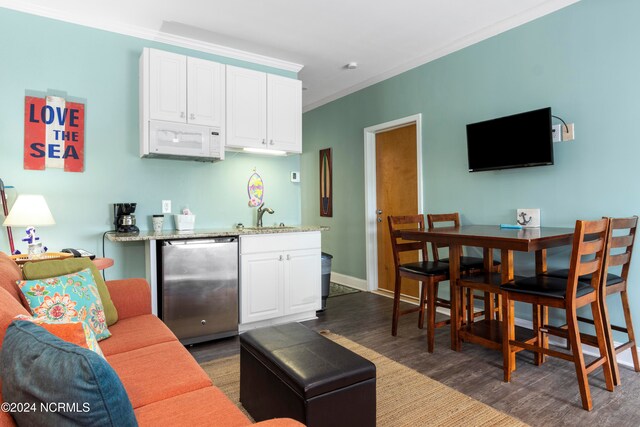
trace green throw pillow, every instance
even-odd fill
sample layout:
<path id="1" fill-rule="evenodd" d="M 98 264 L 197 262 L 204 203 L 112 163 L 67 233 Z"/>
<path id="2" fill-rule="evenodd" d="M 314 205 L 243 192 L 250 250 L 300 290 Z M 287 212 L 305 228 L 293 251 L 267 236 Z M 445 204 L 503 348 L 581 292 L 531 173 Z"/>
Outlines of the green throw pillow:
<path id="1" fill-rule="evenodd" d="M 70 258 L 62 260 L 53 260 L 33 262 L 27 262 L 23 267 L 23 279 L 30 280 L 50 278 L 78 272 L 86 268 L 90 268 L 97 286 L 104 310 L 107 325 L 110 326 L 116 323 L 118 319 L 118 313 L 112 301 L 107 287 L 99 271 L 93 262 L 88 258 Z"/>

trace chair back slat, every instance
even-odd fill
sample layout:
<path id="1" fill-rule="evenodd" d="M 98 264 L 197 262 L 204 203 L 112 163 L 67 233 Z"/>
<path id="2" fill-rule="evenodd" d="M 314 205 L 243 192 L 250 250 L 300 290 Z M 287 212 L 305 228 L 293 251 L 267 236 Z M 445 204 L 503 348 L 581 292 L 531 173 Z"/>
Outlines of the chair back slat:
<path id="1" fill-rule="evenodd" d="M 447 226 L 460 227 L 460 220 L 458 211 L 453 213 L 437 214 L 427 214 L 428 228 L 435 228 L 437 223 L 440 226 Z M 439 253 L 438 249 L 441 248 L 448 247 L 447 243 L 438 243 L 432 242 L 431 245 L 434 261 L 439 261 Z M 449 223 L 445 225 L 441 225 L 444 223 Z"/>
<path id="2" fill-rule="evenodd" d="M 578 276 L 582 276 L 596 272 L 601 266 L 601 261 L 603 260 L 597 259 L 581 262 L 578 267 Z"/>
<path id="3" fill-rule="evenodd" d="M 591 241 L 585 242 L 582 246 L 582 251 L 583 255 L 588 255 L 596 253 L 600 251 L 604 248 L 606 242 L 606 238 L 602 238 L 604 239 L 599 239 Z"/>
<path id="4" fill-rule="evenodd" d="M 573 244 L 567 288 L 567 304 L 572 305 L 575 303 L 578 281 L 580 276 L 593 273 L 591 285 L 597 293 L 603 292 L 603 287 L 602 274 L 605 264 L 606 242 L 608 241 L 610 220 L 607 217 L 600 220 L 590 221 L 577 220 L 574 233 Z M 588 257 L 589 259 L 582 259 Z"/>
<path id="5" fill-rule="evenodd" d="M 638 216 L 623 218 L 609 218 L 610 224 L 608 235 L 607 254 L 605 258 L 603 270 L 603 281 L 606 283 L 605 277 L 608 272 L 609 267 L 622 267 L 620 275 L 626 285 L 630 269 L 630 265 L 635 239 L 638 220 Z M 621 230 L 629 230 L 626 234 L 613 236 Z M 622 248 L 625 252 L 614 254 L 611 252 L 615 251 L 619 252 Z"/>
<path id="6" fill-rule="evenodd" d="M 422 214 L 414 215 L 387 216 L 391 240 L 394 262 L 396 269 L 401 265 L 400 254 L 404 252 L 413 251 L 417 250 L 421 252 L 423 261 L 428 261 L 428 254 L 426 242 L 414 241 L 409 241 L 400 238 L 398 231 L 404 228 L 415 228 L 424 229 L 424 217 Z M 400 226 L 407 226 L 405 227 L 398 227 Z"/>
<path id="7" fill-rule="evenodd" d="M 608 262 L 608 267 L 613 267 L 623 265 L 629 262 L 630 260 L 630 252 L 625 252 L 625 253 L 613 255 L 609 255 Z"/>

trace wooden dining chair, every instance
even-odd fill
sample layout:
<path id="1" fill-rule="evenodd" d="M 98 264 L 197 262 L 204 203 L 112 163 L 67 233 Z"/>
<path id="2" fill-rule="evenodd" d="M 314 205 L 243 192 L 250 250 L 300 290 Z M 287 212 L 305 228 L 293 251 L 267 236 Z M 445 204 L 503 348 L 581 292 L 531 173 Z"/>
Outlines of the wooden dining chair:
<path id="1" fill-rule="evenodd" d="M 458 212 L 453 213 L 437 214 L 427 214 L 428 228 L 447 226 L 460 227 L 460 217 Z M 460 272 L 461 276 L 469 275 L 484 272 L 484 258 L 467 256 L 463 254 L 460 258 Z M 459 293 L 466 302 L 466 308 L 463 300 L 461 307 L 465 307 L 467 314 L 467 321 L 471 323 L 475 317 L 485 316 L 485 310 L 478 312 L 474 312 L 474 296 L 473 287 L 466 287 L 467 291 Z M 484 306 L 498 317 L 500 308 L 499 296 L 488 292 L 484 292 Z M 445 243 L 441 243 L 431 242 L 434 261 L 448 263 L 449 258 L 440 258 L 439 250 L 449 246 Z M 500 272 L 500 262 L 493 260 L 493 254 L 490 249 L 484 248 L 483 253 L 488 260 L 491 272 Z"/>
<path id="2" fill-rule="evenodd" d="M 438 298 L 438 282 L 448 280 L 449 265 L 442 262 L 429 261 L 426 242 L 404 240 L 399 237 L 398 230 L 407 227 L 424 229 L 424 215 L 395 216 L 387 216 L 391 239 L 395 270 L 394 298 L 392 324 L 392 335 L 397 336 L 398 321 L 400 316 L 419 311 L 419 327 L 423 329 L 426 305 L 427 329 L 427 348 L 429 353 L 433 352 L 434 344 L 435 328 L 449 324 L 450 320 L 436 322 L 436 307 L 443 307 L 450 308 L 449 300 Z M 402 278 L 417 280 L 421 284 L 420 289 L 419 306 L 401 311 L 400 306 L 401 284 Z M 409 252 L 419 252 L 422 261 L 405 263 L 401 263 L 401 254 Z"/>
<path id="3" fill-rule="evenodd" d="M 574 234 L 572 251 L 568 278 L 561 278 L 540 274 L 530 278 L 518 279 L 502 285 L 503 313 L 503 365 L 505 382 L 511 381 L 511 374 L 515 369 L 515 353 L 524 350 L 560 358 L 574 362 L 583 408 L 587 410 L 592 410 L 592 401 L 587 376 L 602 365 L 607 390 L 612 392 L 614 386 L 606 339 L 606 334 L 601 305 L 604 284 L 602 278 L 609 225 L 609 218 L 595 221 L 577 221 Z M 533 337 L 523 341 L 515 341 L 514 305 L 515 301 L 565 310 L 566 328 L 543 324 L 539 326 Z M 578 326 L 577 309 L 589 305 L 591 307 L 596 335 L 595 343 L 601 355 L 586 366 L 582 350 L 582 338 Z M 545 345 L 544 334 L 566 338 L 570 343 L 569 353 L 562 352 L 549 348 Z M 579 277 L 591 274 L 590 282 L 582 282 Z"/>
<path id="4" fill-rule="evenodd" d="M 631 350 L 635 372 L 640 372 L 640 366 L 627 291 L 630 266 L 638 221 L 638 216 L 624 218 L 611 218 L 607 242 L 607 255 L 604 262 L 603 274 L 604 288 L 604 298 L 601 304 L 603 318 L 605 322 L 608 348 L 615 385 L 620 385 L 620 375 L 616 355 L 628 349 Z M 624 317 L 625 326 L 610 325 L 606 297 L 615 294 L 620 295 Z M 616 347 L 613 338 L 612 330 L 627 334 L 628 341 Z M 547 272 L 546 275 L 555 277 L 568 278 L 569 268 Z M 578 321 L 590 324 L 594 324 L 593 319 L 577 316 Z M 609 273 L 610 268 L 620 268 L 620 274 Z M 590 274 L 579 278 L 582 281 L 591 281 Z M 586 337 L 587 343 L 592 342 L 594 337 L 591 335 Z"/>

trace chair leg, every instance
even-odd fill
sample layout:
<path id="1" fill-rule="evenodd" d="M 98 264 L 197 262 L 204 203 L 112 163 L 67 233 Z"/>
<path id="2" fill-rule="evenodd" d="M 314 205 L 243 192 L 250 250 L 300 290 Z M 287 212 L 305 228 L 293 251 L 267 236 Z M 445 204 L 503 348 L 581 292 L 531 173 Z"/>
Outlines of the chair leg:
<path id="1" fill-rule="evenodd" d="M 608 308 L 606 302 L 606 295 L 600 300 L 598 302 L 599 310 L 601 315 L 600 318 L 603 324 L 604 342 L 610 365 L 614 385 L 617 386 L 621 384 L 620 378 L 620 374 L 618 365 L 614 340 L 608 313 Z M 624 302 L 623 304 L 623 312 L 624 310 Z M 594 318 L 594 325 L 595 323 L 595 316 Z M 625 320 L 626 318 L 626 312 L 625 314 Z"/>
<path id="2" fill-rule="evenodd" d="M 401 287 L 401 279 L 400 275 L 396 272 L 394 291 L 393 311 L 392 320 L 392 336 L 396 336 L 397 332 L 399 316 L 399 310 Z"/>
<path id="3" fill-rule="evenodd" d="M 571 311 L 568 307 L 566 312 L 568 329 L 568 339 L 571 345 L 574 362 L 581 398 L 583 409 L 590 411 L 592 408 L 592 402 L 585 364 L 582 350 L 575 309 L 574 307 Z"/>
<path id="4" fill-rule="evenodd" d="M 428 352 L 432 354 L 434 350 L 435 334 L 435 325 L 436 303 L 437 296 L 436 287 L 432 279 L 425 283 L 427 290 L 427 338 Z"/>
<path id="5" fill-rule="evenodd" d="M 543 325 L 542 312 L 542 307 L 538 304 L 532 304 L 533 326 L 534 332 L 536 333 L 537 341 L 536 346 L 543 347 L 544 336 L 545 334 L 540 330 Z M 534 362 L 536 366 L 540 366 L 544 361 L 544 354 L 537 351 L 534 355 Z"/>
<path id="6" fill-rule="evenodd" d="M 428 304 L 430 303 L 427 300 L 427 293 L 429 286 L 426 281 L 419 281 L 420 291 L 420 300 L 419 321 L 418 325 L 419 329 L 423 329 L 424 327 L 425 307 L 425 303 Z"/>
<path id="7" fill-rule="evenodd" d="M 622 291 L 621 294 L 622 305 L 625 318 L 628 337 L 629 341 L 632 344 L 631 349 L 632 356 L 634 364 L 634 369 L 636 372 L 640 372 L 640 366 L 634 332 L 630 309 L 629 306 L 628 296 L 626 291 Z"/>
<path id="8" fill-rule="evenodd" d="M 503 324 L 503 340 L 502 344 L 504 380 L 506 382 L 510 382 L 511 378 L 511 373 L 515 368 L 515 355 L 511 350 L 510 340 L 515 339 L 514 308 L 514 302 L 508 298 L 508 294 L 504 294 L 502 297 L 502 310 L 504 317 Z"/>
<path id="9" fill-rule="evenodd" d="M 614 363 L 615 363 L 617 369 L 617 363 L 612 362 L 609 353 L 611 347 L 607 344 L 607 334 L 602 313 L 606 312 L 601 305 L 601 301 L 597 299 L 596 301 L 591 304 L 593 314 L 594 326 L 598 343 L 599 352 L 601 357 L 606 357 L 605 363 L 603 365 L 603 369 L 605 378 L 606 388 L 609 391 L 613 391 L 614 387 L 614 377 L 612 372 Z M 615 348 L 612 352 L 615 358 Z"/>
<path id="10" fill-rule="evenodd" d="M 474 312 L 475 314 L 474 306 L 475 308 L 474 294 L 473 290 L 469 288 L 467 292 L 467 319 L 468 325 L 470 325 L 474 323 Z"/>

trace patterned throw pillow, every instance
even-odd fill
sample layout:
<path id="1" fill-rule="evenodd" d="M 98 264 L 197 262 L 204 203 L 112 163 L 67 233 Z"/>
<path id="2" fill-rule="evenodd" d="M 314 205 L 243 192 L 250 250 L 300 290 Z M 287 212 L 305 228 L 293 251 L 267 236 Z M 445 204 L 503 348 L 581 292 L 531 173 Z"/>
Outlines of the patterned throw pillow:
<path id="1" fill-rule="evenodd" d="M 98 341 L 110 337 L 111 333 L 108 330 L 103 306 L 91 271 L 88 268 L 76 273 L 46 279 L 19 281 L 18 286 L 26 298 L 33 315 L 47 323 L 58 323 L 81 322 L 86 323 L 95 335 Z"/>
<path id="2" fill-rule="evenodd" d="M 86 323 L 82 322 L 58 323 L 51 323 L 45 322 L 43 318 L 32 317 L 23 315 L 16 315 L 13 320 L 23 320 L 32 322 L 42 327 L 54 335 L 63 340 L 79 346 L 93 351 L 104 358 L 104 355 L 93 332 Z"/>

